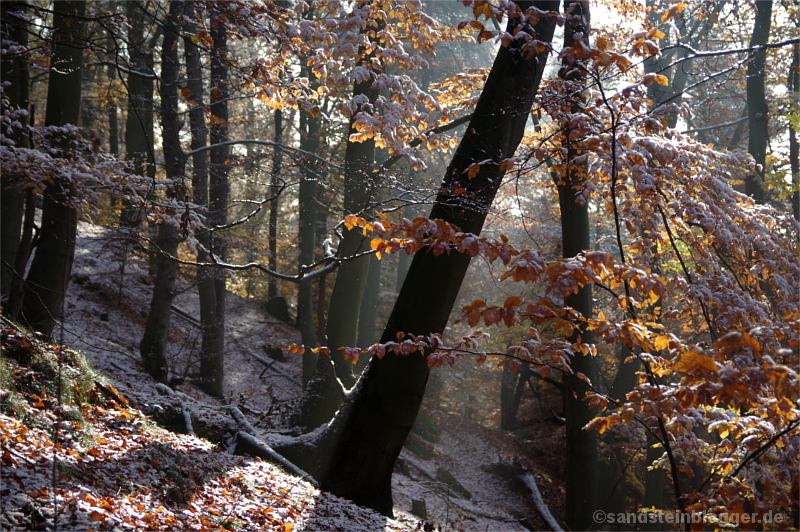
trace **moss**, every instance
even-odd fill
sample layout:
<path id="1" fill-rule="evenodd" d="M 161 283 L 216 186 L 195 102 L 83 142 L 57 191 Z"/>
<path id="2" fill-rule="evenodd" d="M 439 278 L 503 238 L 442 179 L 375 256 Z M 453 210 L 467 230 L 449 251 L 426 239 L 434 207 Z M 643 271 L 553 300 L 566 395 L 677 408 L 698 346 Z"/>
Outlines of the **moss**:
<path id="1" fill-rule="evenodd" d="M 439 431 L 438 427 L 433 419 L 422 411 L 420 411 L 417 416 L 411 430 L 413 432 L 429 442 L 434 443 L 438 441 Z"/>
<path id="2" fill-rule="evenodd" d="M 418 440 L 414 439 L 410 439 L 403 445 L 408 449 L 414 454 L 418 457 L 424 460 L 429 460 L 433 458 L 434 454 L 432 450 Z"/>
<path id="3" fill-rule="evenodd" d="M 447 485 L 453 491 L 461 495 L 468 500 L 472 499 L 471 493 L 457 481 L 453 475 L 447 470 L 441 467 L 437 469 L 436 479 Z"/>
<path id="4" fill-rule="evenodd" d="M 26 414 L 26 403 L 16 392 L 10 391 L 0 393 L 0 412 L 18 419 L 23 420 Z"/>

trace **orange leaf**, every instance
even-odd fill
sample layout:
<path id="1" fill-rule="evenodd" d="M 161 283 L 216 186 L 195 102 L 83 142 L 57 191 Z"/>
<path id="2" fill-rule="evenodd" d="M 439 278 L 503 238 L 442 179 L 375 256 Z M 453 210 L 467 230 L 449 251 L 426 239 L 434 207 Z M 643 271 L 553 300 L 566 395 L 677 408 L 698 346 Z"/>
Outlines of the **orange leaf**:
<path id="1" fill-rule="evenodd" d="M 509 296 L 505 301 L 503 305 L 503 307 L 507 308 L 510 307 L 519 306 L 521 303 L 521 298 L 517 296 Z"/>
<path id="2" fill-rule="evenodd" d="M 476 163 L 474 163 L 468 167 L 467 171 L 468 179 L 472 180 L 479 172 L 480 170 L 480 164 Z"/>
<path id="3" fill-rule="evenodd" d="M 679 354 L 678 359 L 673 362 L 673 369 L 678 372 L 687 373 L 693 372 L 702 369 L 714 373 L 718 372 L 717 364 L 711 357 L 706 355 L 700 351 L 695 349 L 685 351 Z"/>
<path id="4" fill-rule="evenodd" d="M 665 22 L 684 10 L 690 4 L 684 3 L 678 3 L 669 7 L 665 13 L 661 17 L 662 22 Z"/>

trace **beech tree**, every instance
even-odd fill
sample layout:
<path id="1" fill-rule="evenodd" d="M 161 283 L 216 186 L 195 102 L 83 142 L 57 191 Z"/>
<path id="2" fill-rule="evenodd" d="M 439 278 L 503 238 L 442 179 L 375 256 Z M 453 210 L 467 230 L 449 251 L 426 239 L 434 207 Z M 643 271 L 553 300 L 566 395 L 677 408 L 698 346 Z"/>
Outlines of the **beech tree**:
<path id="1" fill-rule="evenodd" d="M 760 47 L 754 52 L 754 56 L 748 64 L 747 73 L 747 103 L 749 130 L 748 150 L 755 160 L 756 167 L 755 172 L 748 177 L 745 182 L 746 193 L 752 196 L 759 202 L 764 202 L 765 196 L 763 184 L 768 138 L 768 108 L 764 85 L 766 61 L 766 49 L 762 47 L 769 41 L 773 4 L 771 0 L 764 0 L 756 4 L 756 13 L 752 37 L 750 43 L 751 47 Z"/>
<path id="2" fill-rule="evenodd" d="M 160 112 L 166 177 L 167 181 L 165 202 L 168 206 L 159 226 L 155 245 L 157 254 L 155 278 L 153 284 L 153 292 L 146 325 L 140 345 L 140 352 L 145 370 L 159 382 L 166 382 L 169 375 L 166 357 L 166 351 L 171 319 L 171 308 L 175 295 L 175 282 L 179 266 L 175 259 L 179 245 L 183 238 L 173 218 L 180 215 L 174 202 L 182 202 L 185 194 L 183 182 L 185 169 L 185 158 L 179 138 L 180 126 L 178 119 L 178 49 L 177 45 L 185 3 L 177 1 L 170 4 L 161 51 L 161 74 L 160 85 L 161 107 Z"/>
<path id="3" fill-rule="evenodd" d="M 463 231 L 478 234 L 505 171 L 504 162 L 512 157 L 522 137 L 547 58 L 549 44 L 555 30 L 555 19 L 558 2 L 516 2 L 509 14 L 507 33 L 523 36 L 500 49 L 465 135 L 446 173 L 442 187 L 429 218 L 457 224 Z M 388 515 L 392 515 L 391 474 L 394 464 L 419 409 L 430 369 L 428 360 L 421 352 L 402 357 L 390 356 L 371 360 L 354 390 L 322 434 L 293 442 L 278 450 L 313 474 L 323 488 Z M 398 334 L 427 335 L 443 332 L 470 258 L 462 253 L 438 254 L 423 251 L 415 254 L 386 328 L 381 338 L 382 343 L 396 340 Z M 499 19 L 503 12 L 491 10 L 486 17 Z"/>
<path id="4" fill-rule="evenodd" d="M 33 212 L 33 194 L 16 188 L 22 178 L 4 172 L 0 178 L 0 205 L 2 209 L 0 221 L 0 257 L 3 261 L 0 265 L 0 293 L 7 297 L 4 307 L 12 316 L 16 316 L 21 295 L 22 281 L 30 250 L 29 244 L 30 238 L 21 238 L 23 216 L 27 206 L 28 211 Z M 4 2 L 0 7 L 2 11 L 0 32 L 2 40 L 16 47 L 5 54 L 1 64 L 3 81 L 9 83 L 8 87 L 4 87 L 4 94 L 7 98 L 2 100 L 2 113 L 10 113 L 16 110 L 22 110 L 24 115 L 19 117 L 21 129 L 13 138 L 14 145 L 26 148 L 30 146 L 29 135 L 24 132 L 24 128 L 29 122 L 29 68 L 27 54 L 28 37 L 26 16 L 28 7 L 25 2 Z"/>
<path id="5" fill-rule="evenodd" d="M 21 318 L 24 323 L 47 336 L 51 334 L 64 298 L 71 271 L 74 256 L 78 217 L 74 201 L 78 184 L 65 179 L 56 179 L 46 187 L 43 193 L 42 222 L 35 254 L 26 279 Z M 45 126 L 63 126 L 77 124 L 80 114 L 81 89 L 83 61 L 83 17 L 87 4 L 82 1 L 57 2 L 54 6 L 52 49 L 45 120 Z M 67 159 L 75 133 L 66 128 L 62 130 L 55 143 L 61 151 L 61 156 Z"/>

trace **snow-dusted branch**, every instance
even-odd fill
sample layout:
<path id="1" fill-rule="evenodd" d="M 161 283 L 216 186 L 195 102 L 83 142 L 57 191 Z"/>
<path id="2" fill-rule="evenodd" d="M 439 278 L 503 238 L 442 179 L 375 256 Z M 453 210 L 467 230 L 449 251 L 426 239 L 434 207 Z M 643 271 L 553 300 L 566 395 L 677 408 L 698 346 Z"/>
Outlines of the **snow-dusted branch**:
<path id="1" fill-rule="evenodd" d="M 243 144 L 251 144 L 275 147 L 295 152 L 317 160 L 332 168 L 339 170 L 343 170 L 343 168 L 312 152 L 307 151 L 285 144 L 266 140 L 248 139 L 238 139 L 201 147 L 184 153 L 184 157 L 189 157 L 199 153 L 220 147 Z"/>

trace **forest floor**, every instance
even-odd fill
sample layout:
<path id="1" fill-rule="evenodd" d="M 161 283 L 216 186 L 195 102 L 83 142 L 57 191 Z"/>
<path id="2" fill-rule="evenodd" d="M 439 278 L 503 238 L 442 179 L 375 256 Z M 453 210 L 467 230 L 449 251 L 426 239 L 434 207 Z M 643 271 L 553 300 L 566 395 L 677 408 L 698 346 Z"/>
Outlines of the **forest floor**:
<path id="1" fill-rule="evenodd" d="M 523 469 L 532 472 L 551 511 L 560 519 L 563 514 L 562 462 L 563 427 L 544 420 L 513 433 L 492 429 L 441 406 L 441 400 L 427 400 L 423 409 L 434 429 L 412 434 L 392 477 L 396 519 L 388 519 L 319 490 L 263 461 L 227 454 L 238 427 L 228 408 L 236 405 L 265 442 L 290 432 L 284 420 L 301 393 L 300 357 L 286 354 L 286 347 L 300 340 L 298 330 L 265 312 L 263 301 L 227 294 L 224 400 L 209 398 L 196 385 L 200 339 L 197 295 L 192 274 L 180 274 L 170 336 L 168 361 L 173 378 L 171 392 L 156 384 L 141 368 L 138 345 L 144 327 L 152 289 L 144 256 L 134 255 L 102 227 L 82 222 L 63 320 L 54 333 L 56 341 L 84 354 L 112 391 L 97 383 L 88 387 L 88 400 L 73 413 L 53 399 L 57 395 L 45 386 L 47 376 L 14 361 L 18 392 L 10 395 L 0 378 L 0 400 L 6 402 L 0 425 L 4 454 L 0 460 L 0 528 L 50 527 L 57 512 L 60 529 L 138 529 L 413 530 L 422 526 L 420 517 L 411 514 L 413 500 L 425 501 L 428 522 L 441 530 L 509 531 L 531 529 L 548 529 L 532 503 L 530 493 L 515 477 Z M 20 334 L 4 328 L 4 355 L 28 345 Z M 282 347 L 283 357 L 267 368 L 269 350 Z M 58 355 L 52 348 L 34 347 L 34 351 L 52 359 Z M 191 417 L 194 435 L 188 434 L 184 416 Z M 16 411 L 7 411 L 10 396 L 14 395 Z"/>

